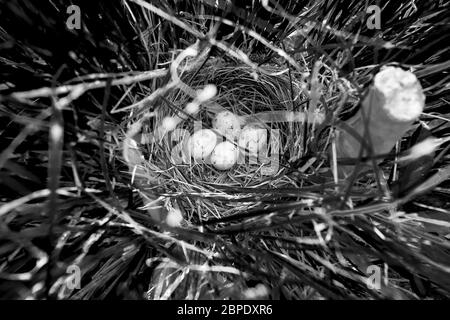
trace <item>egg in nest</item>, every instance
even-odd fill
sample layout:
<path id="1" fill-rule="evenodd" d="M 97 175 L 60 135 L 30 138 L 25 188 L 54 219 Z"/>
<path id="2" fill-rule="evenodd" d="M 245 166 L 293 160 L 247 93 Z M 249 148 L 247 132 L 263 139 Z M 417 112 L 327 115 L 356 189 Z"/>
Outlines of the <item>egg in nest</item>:
<path id="1" fill-rule="evenodd" d="M 233 113 L 229 111 L 222 111 L 217 114 L 213 120 L 212 123 L 213 128 L 228 139 L 232 141 L 236 141 L 241 131 L 241 122 L 240 117 Z"/>
<path id="2" fill-rule="evenodd" d="M 263 128 L 258 127 L 254 125 L 246 125 L 242 130 L 240 135 L 238 144 L 242 153 L 248 151 L 248 154 L 256 157 L 267 145 L 267 130 Z"/>
<path id="3" fill-rule="evenodd" d="M 228 141 L 224 141 L 216 145 L 211 155 L 211 162 L 214 167 L 219 170 L 227 170 L 231 168 L 235 165 L 237 161 L 239 156 L 239 152 L 236 146 L 232 143 Z"/>
<path id="4" fill-rule="evenodd" d="M 202 129 L 195 132 L 189 139 L 187 146 L 187 150 L 189 155 L 197 161 L 205 161 L 212 152 L 216 146 L 217 142 L 217 137 L 213 130 L 207 129 Z"/>

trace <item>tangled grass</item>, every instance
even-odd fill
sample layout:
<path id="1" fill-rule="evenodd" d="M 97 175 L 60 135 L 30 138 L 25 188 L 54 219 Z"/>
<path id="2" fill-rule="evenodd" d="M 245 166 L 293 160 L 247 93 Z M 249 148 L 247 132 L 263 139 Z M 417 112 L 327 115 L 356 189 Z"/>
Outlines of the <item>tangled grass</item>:
<path id="1" fill-rule="evenodd" d="M 0 15 L 1 67 L 0 117 L 7 124 L 2 128 L 0 230 L 0 298 L 102 299 L 106 298 L 147 299 L 440 299 L 449 297 L 449 170 L 448 145 L 443 144 L 427 155 L 401 168 L 396 161 L 399 154 L 431 135 L 444 138 L 448 129 L 448 48 L 439 48 L 449 31 L 448 2 L 410 1 L 382 1 L 384 27 L 378 31 L 367 30 L 360 14 L 370 4 L 360 1 L 311 1 L 255 3 L 247 17 L 237 6 L 215 8 L 211 1 L 178 3 L 167 1 L 76 2 L 83 10 L 83 29 L 79 31 L 65 29 L 64 1 L 41 2 L 9 1 Z M 176 115 L 207 84 L 216 84 L 219 94 L 203 105 L 198 116 L 183 121 L 180 127 L 192 133 L 195 119 L 207 126 L 219 106 L 246 117 L 256 113 L 284 111 L 302 112 L 307 120 L 297 123 L 272 122 L 267 125 L 280 131 L 279 167 L 275 174 L 263 176 L 259 165 L 243 164 L 223 173 L 207 165 L 173 164 L 169 142 L 146 141 L 166 115 Z M 413 70 L 422 83 L 428 102 L 422 118 L 381 165 L 382 175 L 370 171 L 343 182 L 337 180 L 327 153 L 333 142 L 333 129 L 353 114 L 372 76 L 382 65 L 394 63 Z M 179 227 L 152 220 L 150 207 L 156 204 L 166 211 L 177 206 L 185 218 Z M 178 57 L 196 42 L 203 54 L 184 64 L 175 65 Z M 383 270 L 381 288 L 374 289 L 367 285 L 368 270 Z M 75 265 L 82 273 L 80 289 L 73 288 L 74 274 L 66 271 Z M 324 115 L 320 125 L 308 120 L 317 112 Z M 53 131 L 55 126 L 63 128 L 63 140 Z M 174 82 L 173 65 L 182 82 Z"/>

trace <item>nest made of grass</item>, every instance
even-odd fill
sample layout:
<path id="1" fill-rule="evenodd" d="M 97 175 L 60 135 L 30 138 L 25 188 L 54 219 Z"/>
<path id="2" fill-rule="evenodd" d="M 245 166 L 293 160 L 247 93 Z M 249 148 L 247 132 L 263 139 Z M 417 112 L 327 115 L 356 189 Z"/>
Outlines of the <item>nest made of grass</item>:
<path id="1" fill-rule="evenodd" d="M 171 259 L 154 260 L 156 268 L 148 292 L 150 299 L 170 298 L 186 298 L 189 288 L 207 286 L 208 290 L 196 290 L 197 298 L 219 298 L 224 297 L 247 298 L 245 291 L 250 281 L 288 272 L 285 268 L 264 259 L 259 260 L 261 247 L 271 248 L 274 244 L 270 242 L 279 237 L 284 239 L 307 238 L 306 242 L 313 246 L 319 244 L 313 224 L 304 229 L 285 225 L 285 217 L 275 217 L 267 231 L 264 231 L 266 222 L 260 219 L 264 211 L 276 212 L 293 217 L 299 206 L 305 206 L 306 211 L 315 212 L 315 206 L 323 200 L 321 193 L 328 183 L 330 194 L 334 193 L 332 174 L 325 159 L 313 159 L 298 168 L 298 160 L 303 158 L 309 151 L 309 147 L 316 137 L 317 128 L 313 123 L 276 122 L 267 124 L 268 128 L 280 132 L 280 148 L 276 158 L 278 168 L 270 174 L 263 174 L 261 163 L 239 163 L 229 170 L 221 171 L 206 163 L 175 163 L 170 151 L 177 145 L 168 139 L 142 139 L 139 148 L 145 160 L 140 163 L 139 171 L 146 176 L 141 176 L 138 191 L 146 205 L 140 209 L 148 209 L 150 213 L 156 202 L 167 210 L 175 207 L 182 211 L 185 221 L 175 233 L 188 234 L 196 230 L 219 235 L 213 243 L 200 242 L 195 245 L 218 258 L 211 263 L 221 270 L 233 267 L 252 270 L 253 274 L 212 273 L 206 278 L 184 275 L 182 265 Z M 302 75 L 289 72 L 281 66 L 274 63 L 262 73 L 255 76 L 254 70 L 246 65 L 227 62 L 219 58 L 213 58 L 198 71 L 186 74 L 181 78 L 194 90 L 199 90 L 207 84 L 214 84 L 219 89 L 216 97 L 203 105 L 199 113 L 181 123 L 179 127 L 192 133 L 197 129 L 193 122 L 200 121 L 204 128 L 210 128 L 212 119 L 216 113 L 225 109 L 242 117 L 263 112 L 292 111 L 308 111 L 303 104 L 310 93 L 302 80 Z M 165 117 L 178 114 L 193 97 L 182 90 L 175 90 L 159 102 L 155 115 L 143 125 L 142 136 L 151 135 Z M 349 83 L 342 80 L 327 65 L 322 65 L 317 88 L 328 101 L 336 101 L 342 90 L 350 91 L 354 90 Z M 302 298 L 321 298 L 319 294 L 308 286 L 286 285 L 293 291 L 288 294 Z M 254 238 L 245 236 L 245 228 L 253 233 L 266 236 L 270 241 L 261 240 L 256 243 Z M 206 263 L 203 255 L 197 255 L 195 259 L 189 254 L 187 259 L 194 263 Z M 304 197 L 297 192 L 302 187 L 315 191 Z M 324 104 L 317 104 L 316 112 L 325 113 Z M 246 226 L 234 222 L 253 217 Z M 137 121 L 130 112 L 130 123 Z M 228 286 L 234 287 L 227 290 L 214 290 Z M 290 202 L 285 209 L 282 205 L 284 201 Z M 231 256 L 239 253 L 239 260 Z M 272 223 L 281 227 L 273 229 Z M 253 250 L 260 251 L 255 256 Z M 230 257 L 227 251 L 234 252 Z M 259 268 L 254 269 L 255 261 Z"/>
<path id="2" fill-rule="evenodd" d="M 315 125 L 306 123 L 277 121 L 272 123 L 257 123 L 268 131 L 268 152 L 257 160 L 247 157 L 228 170 L 222 171 L 216 169 L 207 162 L 199 163 L 192 161 L 180 163 L 174 157 L 174 153 L 181 151 L 185 136 L 172 138 L 169 133 L 162 139 L 141 139 L 140 150 L 144 156 L 141 165 L 148 176 L 142 192 L 150 198 L 162 196 L 172 199 L 175 203 L 169 205 L 181 208 L 188 220 L 207 220 L 212 217 L 218 218 L 244 211 L 252 207 L 253 199 L 249 199 L 249 204 L 244 206 L 228 201 L 234 199 L 242 199 L 246 195 L 239 194 L 238 190 L 264 188 L 270 189 L 298 187 L 298 183 L 281 173 L 290 169 L 292 163 L 306 153 L 308 145 L 315 136 Z M 202 106 L 199 113 L 184 120 L 178 127 L 192 134 L 200 128 L 211 128 L 214 116 L 220 111 L 227 110 L 241 117 L 270 112 L 284 112 L 305 110 L 305 103 L 308 98 L 308 90 L 300 74 L 293 74 L 282 66 L 274 64 L 266 68 L 267 73 L 255 74 L 254 70 L 247 65 L 234 62 L 228 62 L 220 58 L 211 58 L 200 70 L 183 74 L 182 79 L 194 90 L 199 90 L 207 84 L 214 84 L 218 90 L 217 95 Z M 143 126 L 142 137 L 152 136 L 154 131 L 165 117 L 177 115 L 192 98 L 189 94 L 178 88 L 159 101 L 155 116 Z M 338 95 L 335 75 L 325 66 L 321 77 L 322 91 L 330 100 Z M 315 112 L 324 113 L 323 106 L 319 104 Z M 201 195 L 201 201 L 193 201 L 192 197 Z M 131 112 L 130 123 L 136 120 Z M 277 135 L 271 141 L 270 132 Z"/>
<path id="3" fill-rule="evenodd" d="M 175 258 L 154 260 L 156 266 L 148 292 L 150 299 L 189 297 L 215 299 L 226 297 L 247 298 L 249 283 L 264 284 L 271 288 L 280 285 L 284 295 L 301 299 L 333 297 L 360 292 L 368 297 L 381 297 L 377 291 L 367 291 L 365 269 L 382 256 L 399 269 L 390 270 L 390 286 L 383 288 L 382 294 L 394 298 L 411 298 L 409 286 L 402 281 L 402 266 L 418 260 L 414 252 L 401 244 L 402 239 L 408 242 L 420 240 L 398 236 L 399 224 L 384 214 L 378 214 L 369 219 L 357 213 L 381 209 L 376 206 L 366 206 L 367 201 L 378 197 L 377 179 L 371 174 L 357 181 L 345 196 L 353 199 L 347 205 L 337 191 L 328 160 L 310 149 L 319 137 L 318 129 L 313 123 L 269 123 L 270 129 L 279 129 L 281 139 L 278 170 L 269 176 L 261 173 L 262 164 L 238 164 L 228 171 L 217 171 L 212 165 L 192 162 L 179 164 L 172 161 L 171 151 L 175 144 L 168 139 L 147 141 L 139 146 L 145 160 L 141 164 L 147 177 L 142 180 L 137 192 L 145 199 L 143 209 L 149 209 L 155 201 L 166 209 L 179 208 L 185 218 L 180 228 L 173 230 L 181 238 L 191 238 L 197 249 L 203 250 L 203 254 L 190 253 L 180 261 Z M 305 88 L 300 74 L 281 72 L 284 68 L 274 62 L 268 70 L 277 76 L 261 73 L 256 78 L 251 67 L 214 58 L 196 71 L 183 74 L 182 79 L 192 90 L 199 90 L 207 84 L 215 84 L 219 90 L 216 97 L 203 105 L 200 113 L 179 125 L 192 134 L 195 129 L 194 122 L 199 121 L 207 128 L 211 128 L 211 121 L 218 109 L 225 109 L 242 116 L 263 112 L 290 111 L 309 111 L 303 107 L 303 100 L 311 100 L 310 93 L 319 90 L 324 99 L 316 105 L 317 111 L 335 113 L 332 117 L 338 117 L 339 100 L 345 90 L 348 103 L 348 93 L 355 89 L 324 64 L 319 69 L 316 87 Z M 166 116 L 176 115 L 193 97 L 182 90 L 175 90 L 159 101 L 154 117 L 144 125 L 142 134 L 151 134 Z M 373 243 L 380 230 L 387 241 L 410 261 L 398 264 L 395 256 L 386 257 L 381 253 L 366 246 L 365 241 Z M 183 263 L 190 263 L 189 269 L 207 262 L 222 272 L 210 272 L 207 277 L 186 275 Z M 420 230 L 422 225 L 404 220 L 401 227 L 403 233 L 411 230 L 425 237 L 424 243 L 435 241 Z M 328 270 L 318 266 L 329 260 L 339 261 L 341 268 Z M 324 272 L 334 272 L 336 279 L 331 283 L 323 283 Z M 359 252 L 370 252 L 363 261 L 358 259 Z M 339 206 L 352 206 L 357 209 L 336 210 Z M 169 254 L 180 255 L 179 247 Z M 327 150 L 328 139 L 321 148 Z M 296 278 L 301 278 L 303 284 L 299 285 Z M 281 286 L 278 274 L 283 277 Z M 130 113 L 130 123 L 135 120 Z M 327 101 L 335 107 L 328 107 Z M 440 270 L 435 277 L 441 277 Z"/>
<path id="4" fill-rule="evenodd" d="M 2 187 L 1 278 L 1 297 L 99 299 L 108 297 L 141 298 L 148 289 L 148 298 L 219 299 L 256 297 L 250 289 L 266 287 L 257 297 L 297 299 L 326 298 L 440 298 L 449 296 L 448 194 L 449 161 L 443 149 L 431 159 L 428 167 L 408 166 L 400 177 L 415 188 L 405 196 L 386 200 L 374 177 L 353 183 L 351 188 L 336 190 L 329 175 L 329 166 L 308 153 L 309 144 L 318 138 L 310 124 L 299 130 L 280 123 L 285 139 L 297 140 L 286 144 L 281 161 L 293 170 L 269 177 L 250 176 L 248 182 L 235 174 L 241 167 L 220 173 L 209 167 L 187 177 L 186 167 L 174 166 L 168 159 L 170 148 L 163 148 L 158 144 L 140 146 L 146 160 L 139 166 L 146 169 L 140 177 L 124 166 L 120 150 L 126 126 L 135 124 L 137 111 L 123 118 L 114 113 L 115 107 L 137 102 L 164 85 L 153 79 L 148 85 L 113 86 L 112 90 L 93 90 L 71 104 L 64 116 L 66 143 L 47 152 L 49 119 L 43 112 L 51 109 L 53 98 L 14 100 L 11 92 L 54 86 L 51 75 L 58 79 L 58 85 L 66 85 L 75 77 L 89 86 L 91 77 L 107 87 L 103 72 L 115 78 L 118 71 L 157 70 L 178 50 L 195 41 L 172 23 L 174 18 L 162 18 L 138 5 L 107 1 L 89 2 L 93 8 L 84 7 L 83 32 L 67 30 L 64 12 L 68 3 L 61 0 L 35 4 L 15 2 L 5 8 L 2 23 L 2 64 L 4 80 L 2 84 L 2 119 L 13 120 L 15 125 L 5 127 L 2 137 L 7 144 L 31 133 L 15 153 L 22 156 L 10 158 L 2 172 Z M 390 42 L 360 39 L 359 34 L 373 35 L 355 16 L 365 11 L 366 3 L 341 1 L 307 1 L 299 7 L 308 9 L 304 21 L 329 21 L 331 30 L 350 31 L 350 38 L 328 32 L 323 28 L 312 29 L 298 40 L 296 56 L 308 72 L 318 58 L 333 64 L 333 72 L 324 65 L 318 74 L 322 86 L 321 105 L 309 98 L 307 104 L 324 111 L 337 106 L 341 97 L 348 98 L 349 87 L 336 73 L 363 87 L 381 65 L 396 61 L 415 69 L 427 93 L 427 106 L 422 128 L 405 137 L 401 148 L 415 145 L 423 133 L 440 137 L 448 127 L 447 91 L 445 69 L 448 64 L 442 45 L 448 32 L 448 3 L 387 1 L 383 14 L 384 27 L 376 37 Z M 225 79 L 239 68 L 229 87 L 248 78 L 247 92 L 264 85 L 276 98 L 260 105 L 277 108 L 282 101 L 288 110 L 302 109 L 302 87 L 296 85 L 300 75 L 291 70 L 276 77 L 281 84 L 254 80 L 252 70 L 233 61 L 234 57 L 207 63 L 194 78 L 190 72 L 181 79 L 195 90 L 212 81 L 219 72 Z M 163 199 L 163 206 L 181 206 L 187 222 L 182 228 L 166 228 L 154 222 L 146 210 L 142 210 L 142 196 Z M 156 116 L 145 122 L 144 132 L 151 132 L 164 115 L 172 115 L 191 98 L 178 91 L 163 96 L 147 110 L 158 108 Z M 370 289 L 366 284 L 368 265 L 390 271 L 380 290 Z M 166 12 L 200 12 L 204 2 L 169 3 L 163 0 L 158 7 Z M 67 289 L 72 277 L 65 269 L 74 263 L 83 271 L 81 290 Z M 262 66 L 280 72 L 286 63 L 273 61 L 265 51 Z M 240 112 L 236 104 L 219 88 L 217 99 Z M 283 29 L 274 43 L 278 46 L 294 28 Z M 47 167 L 53 180 L 59 178 L 61 188 L 47 183 Z M 60 200 L 48 206 L 47 190 Z M 392 172 L 394 161 L 386 161 L 385 172 Z M 288 77 L 293 81 L 293 89 L 282 85 Z M 59 79 L 61 65 L 70 66 Z M 190 18 L 188 25 L 197 26 L 198 19 Z M 138 39 L 145 37 L 149 38 L 144 47 Z M 48 159 L 61 159 L 62 167 L 58 170 L 58 163 Z M 191 131 L 191 121 L 182 124 Z M 250 29 L 255 19 L 247 19 Z M 4 150 L 7 157 L 15 151 Z M 339 60 L 340 53 L 349 57 Z M 208 113 L 199 115 L 210 120 Z M 86 127 L 84 120 L 93 120 Z M 257 167 L 247 167 L 257 173 Z"/>

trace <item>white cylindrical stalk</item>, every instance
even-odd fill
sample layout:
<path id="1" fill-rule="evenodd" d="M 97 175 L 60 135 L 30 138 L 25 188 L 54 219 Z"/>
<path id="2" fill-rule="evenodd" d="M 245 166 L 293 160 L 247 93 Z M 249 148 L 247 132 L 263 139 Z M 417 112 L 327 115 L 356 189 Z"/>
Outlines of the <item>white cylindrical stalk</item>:
<path id="1" fill-rule="evenodd" d="M 376 75 L 367 95 L 362 102 L 362 107 L 355 116 L 345 123 L 358 135 L 359 139 L 346 130 L 337 130 L 336 150 L 338 159 L 347 158 L 357 159 L 361 154 L 363 157 L 387 155 L 397 142 L 411 127 L 423 111 L 425 100 L 421 85 L 414 74 L 397 67 L 390 66 L 384 68 Z M 339 167 L 341 175 L 347 176 L 353 171 L 354 165 L 344 165 Z M 362 139 L 371 147 L 374 153 L 370 154 L 366 147 L 362 150 Z"/>

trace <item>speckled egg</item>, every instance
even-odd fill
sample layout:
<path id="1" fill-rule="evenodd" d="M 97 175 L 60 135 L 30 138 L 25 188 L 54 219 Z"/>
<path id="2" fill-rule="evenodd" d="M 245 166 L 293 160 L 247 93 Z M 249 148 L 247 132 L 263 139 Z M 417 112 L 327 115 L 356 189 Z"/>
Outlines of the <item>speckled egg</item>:
<path id="1" fill-rule="evenodd" d="M 191 156 L 193 158 L 197 161 L 205 161 L 214 149 L 217 143 L 217 137 L 213 130 L 207 129 L 202 129 L 195 132 L 189 139 L 187 146 L 187 150 Z"/>
<path id="2" fill-rule="evenodd" d="M 267 130 L 263 128 L 258 127 L 254 125 L 246 125 L 242 130 L 239 139 L 238 143 L 241 152 L 245 152 L 245 150 L 248 150 L 248 153 L 253 156 L 257 156 L 260 151 L 267 145 Z"/>
<path id="3" fill-rule="evenodd" d="M 212 124 L 213 128 L 224 136 L 233 141 L 237 139 L 241 131 L 241 124 L 239 116 L 229 111 L 222 111 L 217 114 L 213 120 Z"/>
<path id="4" fill-rule="evenodd" d="M 232 143 L 228 141 L 224 141 L 216 145 L 211 155 L 211 162 L 214 167 L 219 170 L 227 170 L 234 166 L 238 160 L 239 152 L 236 146 Z"/>

